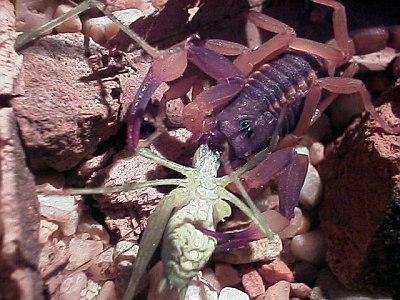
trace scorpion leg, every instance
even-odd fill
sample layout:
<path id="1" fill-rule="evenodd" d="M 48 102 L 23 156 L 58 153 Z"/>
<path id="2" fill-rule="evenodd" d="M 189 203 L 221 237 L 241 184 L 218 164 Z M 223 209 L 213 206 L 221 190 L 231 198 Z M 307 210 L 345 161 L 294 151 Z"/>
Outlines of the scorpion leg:
<path id="1" fill-rule="evenodd" d="M 258 27 L 270 32 L 277 33 L 277 35 L 267 41 L 257 48 L 252 50 L 243 45 L 228 41 L 214 39 L 206 41 L 204 46 L 218 53 L 229 56 L 238 56 L 233 62 L 242 72 L 246 76 L 250 73 L 255 66 L 263 62 L 269 61 L 288 49 L 290 44 L 294 39 L 296 35 L 294 30 L 287 25 L 273 18 L 258 12 L 253 11 L 248 13 L 247 18 L 249 21 Z"/>
<path id="2" fill-rule="evenodd" d="M 174 80 L 181 76 L 186 68 L 187 64 L 187 50 L 184 48 L 160 60 L 155 61 L 150 68 L 137 93 L 132 103 L 129 108 L 127 120 L 128 128 L 128 146 L 135 148 L 138 144 L 141 121 L 146 107 L 152 95 L 161 83 Z"/>
<path id="3" fill-rule="evenodd" d="M 292 218 L 294 215 L 294 209 L 297 204 L 302 186 L 307 172 L 308 160 L 307 156 L 297 154 L 294 148 L 290 147 L 273 152 L 268 158 L 260 162 L 255 168 L 244 174 L 240 177 L 244 180 L 244 185 L 250 188 L 256 188 L 266 184 L 274 177 L 278 177 L 279 209 L 280 213 L 288 218 Z"/>
<path id="4" fill-rule="evenodd" d="M 321 94 L 321 90 L 324 89 L 330 92 L 337 94 L 346 94 L 359 93 L 361 97 L 362 102 L 366 111 L 369 112 L 374 120 L 379 123 L 382 128 L 387 132 L 391 134 L 396 134 L 400 133 L 400 126 L 391 127 L 378 113 L 376 109 L 371 100 L 370 95 L 365 86 L 363 82 L 357 79 L 352 78 L 336 77 L 325 77 L 327 78 L 316 79 L 312 84 L 307 94 L 304 106 L 304 109 L 308 110 L 312 107 L 314 103 L 318 103 Z M 306 103 L 310 104 L 306 107 Z M 298 131 L 298 128 L 294 129 Z"/>

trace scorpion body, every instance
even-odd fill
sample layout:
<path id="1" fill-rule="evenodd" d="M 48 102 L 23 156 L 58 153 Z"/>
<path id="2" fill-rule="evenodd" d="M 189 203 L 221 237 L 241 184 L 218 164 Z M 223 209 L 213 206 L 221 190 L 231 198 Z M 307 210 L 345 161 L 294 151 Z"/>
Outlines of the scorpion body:
<path id="1" fill-rule="evenodd" d="M 217 127 L 204 135 L 212 146 L 218 147 L 223 139 L 227 139 L 234 150 L 237 157 L 241 158 L 246 157 L 262 149 L 269 141 L 277 122 L 283 106 L 288 106 L 281 126 L 279 135 L 283 137 L 292 132 L 298 122 L 303 108 L 305 97 L 313 81 L 318 78 L 325 75 L 322 66 L 322 61 L 317 57 L 304 52 L 296 51 L 289 51 L 270 63 L 262 65 L 258 70 L 250 75 L 240 93 L 220 112 L 216 115 Z"/>

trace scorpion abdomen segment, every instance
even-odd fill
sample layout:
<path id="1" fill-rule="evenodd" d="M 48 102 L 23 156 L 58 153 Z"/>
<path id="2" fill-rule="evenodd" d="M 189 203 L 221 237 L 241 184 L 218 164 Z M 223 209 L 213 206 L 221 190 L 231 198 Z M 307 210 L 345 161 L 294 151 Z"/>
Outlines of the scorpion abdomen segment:
<path id="1" fill-rule="evenodd" d="M 243 97 L 245 101 L 256 102 L 263 101 L 265 110 L 273 114 L 277 119 L 283 105 L 288 104 L 287 112 L 285 116 L 280 134 L 283 136 L 292 131 L 298 122 L 304 102 L 305 96 L 312 81 L 322 76 L 321 71 L 322 63 L 317 57 L 300 51 L 291 51 L 269 64 L 265 64 L 257 71 L 250 76 L 246 85 L 241 94 L 238 98 Z M 238 99 L 235 101 L 244 101 Z"/>

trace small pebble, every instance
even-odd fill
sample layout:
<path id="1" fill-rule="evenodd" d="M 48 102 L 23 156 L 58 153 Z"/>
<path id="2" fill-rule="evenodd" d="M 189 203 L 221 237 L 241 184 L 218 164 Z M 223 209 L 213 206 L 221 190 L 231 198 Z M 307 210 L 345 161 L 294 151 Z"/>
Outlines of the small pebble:
<path id="1" fill-rule="evenodd" d="M 291 283 L 290 286 L 290 297 L 296 297 L 300 299 L 305 299 L 309 297 L 311 293 L 312 289 L 310 287 L 303 283 Z"/>
<path id="2" fill-rule="evenodd" d="M 69 276 L 61 283 L 60 288 L 60 300 L 80 299 L 81 292 L 86 288 L 87 282 L 87 277 L 85 273 L 83 272 L 79 272 Z"/>
<path id="3" fill-rule="evenodd" d="M 323 233 L 320 229 L 316 229 L 307 233 L 295 236 L 292 240 L 291 245 L 291 250 L 293 254 L 297 259 L 305 261 L 316 265 L 320 265 L 325 261 L 326 247 Z"/>
<path id="4" fill-rule="evenodd" d="M 189 285 L 184 299 L 187 300 L 199 299 L 204 300 L 217 300 L 218 298 L 218 293 L 203 276 L 199 276 L 199 273 L 198 275 L 194 277 L 191 281 Z M 156 298 L 159 299 L 161 298 Z"/>
<path id="5" fill-rule="evenodd" d="M 257 268 L 257 270 L 262 277 L 268 284 L 272 285 L 276 283 L 281 280 L 291 282 L 295 279 L 292 272 L 289 268 L 282 260 L 278 259 L 276 259 L 269 263 L 264 264 Z"/>
<path id="6" fill-rule="evenodd" d="M 293 271 L 295 276 L 295 280 L 298 282 L 302 282 L 306 284 L 312 284 L 316 278 L 318 274 L 318 270 L 317 267 L 310 263 L 303 261 L 297 261 L 294 266 Z"/>
<path id="7" fill-rule="evenodd" d="M 318 205 L 322 198 L 322 182 L 318 172 L 313 165 L 309 164 L 306 176 L 305 181 L 301 190 L 300 195 L 299 201 L 304 207 L 308 208 L 312 208 Z"/>
<path id="8" fill-rule="evenodd" d="M 279 281 L 267 289 L 266 292 L 256 298 L 256 300 L 289 300 L 290 290 L 290 283 L 285 281 Z"/>
<path id="9" fill-rule="evenodd" d="M 76 238 L 72 238 L 69 244 L 69 248 L 71 254 L 67 268 L 69 270 L 74 270 L 82 265 L 92 261 L 96 256 L 100 254 L 103 249 L 103 243 L 99 241 L 87 240 L 83 240 Z M 90 265 L 86 266 L 89 267 Z"/>
<path id="10" fill-rule="evenodd" d="M 132 262 L 136 257 L 138 253 L 139 249 L 139 245 L 135 242 L 125 240 L 121 240 L 115 245 L 114 259 L 117 264 L 122 261 L 126 260 Z"/>
<path id="11" fill-rule="evenodd" d="M 290 221 L 289 225 L 284 229 L 278 233 L 281 239 L 291 238 L 295 236 L 296 235 L 304 233 L 308 231 L 310 227 L 310 220 L 304 215 L 302 210 L 300 208 L 296 207 L 294 211 L 295 216 Z"/>
<path id="12" fill-rule="evenodd" d="M 282 241 L 276 233 L 271 240 L 266 238 L 254 241 L 249 243 L 242 247 L 230 250 L 230 251 L 222 253 L 216 253 L 212 255 L 212 260 L 219 262 L 234 264 L 242 264 L 260 261 L 266 261 L 271 260 L 275 258 L 279 255 L 282 250 Z"/>
<path id="13" fill-rule="evenodd" d="M 204 267 L 202 271 L 202 278 L 204 278 L 213 289 L 218 292 L 222 289 L 221 283 L 219 281 L 218 277 L 217 277 L 215 272 L 213 271 L 211 267 Z"/>
<path id="14" fill-rule="evenodd" d="M 40 221 L 39 240 L 40 245 L 41 244 L 45 244 L 48 241 L 50 236 L 55 232 L 58 230 L 59 226 L 56 224 L 52 222 L 43 219 L 41 220 Z"/>
<path id="15" fill-rule="evenodd" d="M 77 232 L 78 234 L 85 233 L 89 234 L 91 240 L 101 241 L 105 244 L 109 244 L 110 240 L 110 236 L 104 226 L 100 224 L 89 216 L 85 216 L 83 217 L 82 217 L 79 224 L 77 228 Z"/>
<path id="16" fill-rule="evenodd" d="M 115 263 L 113 259 L 114 248 L 109 248 L 109 249 L 97 256 L 91 261 L 90 266 L 87 271 L 87 272 L 91 279 L 98 281 L 103 281 L 113 279 L 115 276 Z"/>
<path id="17" fill-rule="evenodd" d="M 310 156 L 309 154 L 310 162 L 310 163 L 315 166 L 319 164 L 324 158 L 324 155 L 325 147 L 322 143 L 318 142 L 313 142 L 309 148 Z"/>
<path id="18" fill-rule="evenodd" d="M 265 288 L 262 277 L 260 275 L 254 267 L 250 264 L 246 264 L 244 265 L 240 265 L 240 272 L 242 275 L 242 284 L 245 291 L 249 296 L 251 300 L 262 294 L 265 292 Z"/>
<path id="19" fill-rule="evenodd" d="M 59 33 L 71 33 L 80 32 L 82 29 L 82 23 L 78 15 L 76 15 L 62 23 L 54 29 Z M 60 4 L 56 9 L 53 17 L 54 19 L 60 16 L 65 14 L 73 8 L 73 6 L 69 4 Z"/>
<path id="20" fill-rule="evenodd" d="M 81 296 L 85 297 L 84 298 L 84 299 L 91 300 L 97 299 L 98 294 L 99 295 L 101 288 L 101 286 L 97 283 L 92 280 L 89 279 L 87 282 L 87 285 L 85 289 L 81 292 Z"/>
<path id="21" fill-rule="evenodd" d="M 97 43 L 103 45 L 115 35 L 119 30 L 118 26 L 109 19 L 109 18 L 105 16 L 103 17 L 94 18 L 88 19 L 83 21 L 82 33 L 86 36 L 91 38 Z M 139 18 L 145 16 L 140 10 L 134 9 L 129 9 L 115 12 L 114 14 L 122 23 L 127 24 L 133 23 L 135 21 Z"/>
<path id="22" fill-rule="evenodd" d="M 250 300 L 249 296 L 245 293 L 237 289 L 230 287 L 226 287 L 221 290 L 218 300 Z"/>
<path id="23" fill-rule="evenodd" d="M 230 287 L 239 285 L 241 282 L 241 278 L 240 274 L 238 270 L 232 267 L 232 265 L 228 264 L 220 263 L 216 263 L 215 268 L 215 273 L 217 278 L 220 283 L 221 287 L 226 287 L 230 286 Z"/>
<path id="24" fill-rule="evenodd" d="M 103 284 L 98 297 L 97 296 L 97 300 L 113 300 L 118 299 L 115 288 L 115 285 L 113 281 L 107 281 Z"/>

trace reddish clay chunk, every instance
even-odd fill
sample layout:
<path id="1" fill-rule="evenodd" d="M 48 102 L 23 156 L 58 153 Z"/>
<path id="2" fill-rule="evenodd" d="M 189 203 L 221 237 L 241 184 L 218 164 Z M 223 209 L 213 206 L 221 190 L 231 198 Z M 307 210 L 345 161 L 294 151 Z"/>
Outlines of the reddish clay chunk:
<path id="1" fill-rule="evenodd" d="M 320 209 L 321 226 L 325 233 L 327 240 L 327 259 L 329 266 L 343 284 L 350 288 L 366 287 L 384 289 L 396 294 L 400 292 L 398 281 L 400 274 L 400 210 L 400 136 L 387 134 L 378 124 L 367 115 L 358 119 L 348 128 L 347 132 L 327 148 L 326 159 L 320 166 L 320 173 L 324 182 L 325 190 L 324 200 Z M 387 102 L 378 109 L 380 114 L 390 123 L 394 125 L 399 124 L 400 102 L 391 104 Z M 400 90 L 398 86 L 384 97 L 396 101 L 400 100 Z"/>

